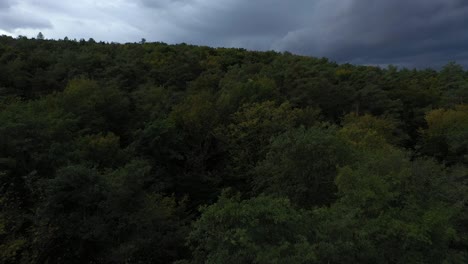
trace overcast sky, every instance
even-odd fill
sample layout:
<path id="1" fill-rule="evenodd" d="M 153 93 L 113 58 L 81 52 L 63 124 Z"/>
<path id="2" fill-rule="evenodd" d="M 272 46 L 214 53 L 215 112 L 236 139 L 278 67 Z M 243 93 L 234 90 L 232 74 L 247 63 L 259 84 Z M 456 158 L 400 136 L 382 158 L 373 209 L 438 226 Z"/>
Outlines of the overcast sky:
<path id="1" fill-rule="evenodd" d="M 333 61 L 381 65 L 392 64 L 411 67 L 437 67 L 450 61 L 456 61 L 468 67 L 468 0 L 0 0 L 0 33 L 14 36 L 23 35 L 34 38 L 40 30 L 48 38 L 93 38 L 98 41 L 137 42 L 143 37 L 150 41 L 160 41 L 168 43 L 186 43 L 211 46 L 238 47 L 257 50 L 267 50 L 290 51 L 294 53 L 319 57 L 330 57 Z"/>

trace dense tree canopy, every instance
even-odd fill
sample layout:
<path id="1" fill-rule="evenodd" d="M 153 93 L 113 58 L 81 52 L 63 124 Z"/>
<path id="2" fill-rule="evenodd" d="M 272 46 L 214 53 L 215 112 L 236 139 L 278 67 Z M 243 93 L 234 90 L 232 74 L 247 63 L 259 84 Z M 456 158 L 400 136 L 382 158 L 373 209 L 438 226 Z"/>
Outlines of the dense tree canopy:
<path id="1" fill-rule="evenodd" d="M 280 53 L 145 42 L 120 44 L 80 40 L 46 40 L 42 34 L 36 39 L 0 37 L 0 263 L 353 263 L 468 263 L 468 72 L 455 63 L 448 64 L 441 71 L 342 65 L 323 59 Z"/>

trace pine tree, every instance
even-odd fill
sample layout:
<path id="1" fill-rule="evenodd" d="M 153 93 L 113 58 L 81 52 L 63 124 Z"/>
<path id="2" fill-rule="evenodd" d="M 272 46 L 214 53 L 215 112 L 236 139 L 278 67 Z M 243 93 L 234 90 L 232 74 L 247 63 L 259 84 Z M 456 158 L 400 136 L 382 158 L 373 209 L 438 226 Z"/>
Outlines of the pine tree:
<path id="1" fill-rule="evenodd" d="M 43 34 L 41 33 L 43 32 L 39 32 L 37 36 L 37 39 L 40 40 L 44 40 L 45 38 Z"/>

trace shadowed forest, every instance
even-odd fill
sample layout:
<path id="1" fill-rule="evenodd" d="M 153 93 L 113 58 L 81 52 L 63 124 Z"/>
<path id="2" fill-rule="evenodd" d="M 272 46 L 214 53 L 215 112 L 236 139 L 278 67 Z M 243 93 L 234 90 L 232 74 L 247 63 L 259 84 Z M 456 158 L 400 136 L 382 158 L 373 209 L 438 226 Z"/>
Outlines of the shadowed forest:
<path id="1" fill-rule="evenodd" d="M 419 70 L 338 64 L 325 59 L 283 53 L 156 43 L 117 44 L 89 41 L 32 39 L 1 36 L 0 46 L 0 263 L 171 263 L 184 264 L 207 263 L 321 263 L 325 264 L 358 263 L 468 263 L 468 72 L 454 62 L 439 70 Z"/>

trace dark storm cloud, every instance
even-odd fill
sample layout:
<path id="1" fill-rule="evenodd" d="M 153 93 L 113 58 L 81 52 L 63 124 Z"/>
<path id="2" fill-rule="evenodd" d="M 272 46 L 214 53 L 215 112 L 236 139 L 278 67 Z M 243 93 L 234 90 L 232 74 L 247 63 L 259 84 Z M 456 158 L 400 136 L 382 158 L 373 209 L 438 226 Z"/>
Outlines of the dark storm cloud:
<path id="1" fill-rule="evenodd" d="M 281 42 L 281 48 L 294 50 L 306 54 L 330 57 L 341 62 L 350 62 L 376 64 L 386 64 L 391 63 L 409 66 L 439 66 L 451 60 L 466 61 L 466 52 L 468 45 L 468 1 L 456 0 L 414 0 L 410 1 L 402 0 L 383 1 L 367 0 L 353 0 L 349 5 L 339 16 L 339 18 L 333 21 L 326 19 L 321 23 L 331 25 L 325 32 L 311 28 L 297 33 L 296 37 L 284 38 Z M 337 3 L 346 1 L 334 1 Z"/>

